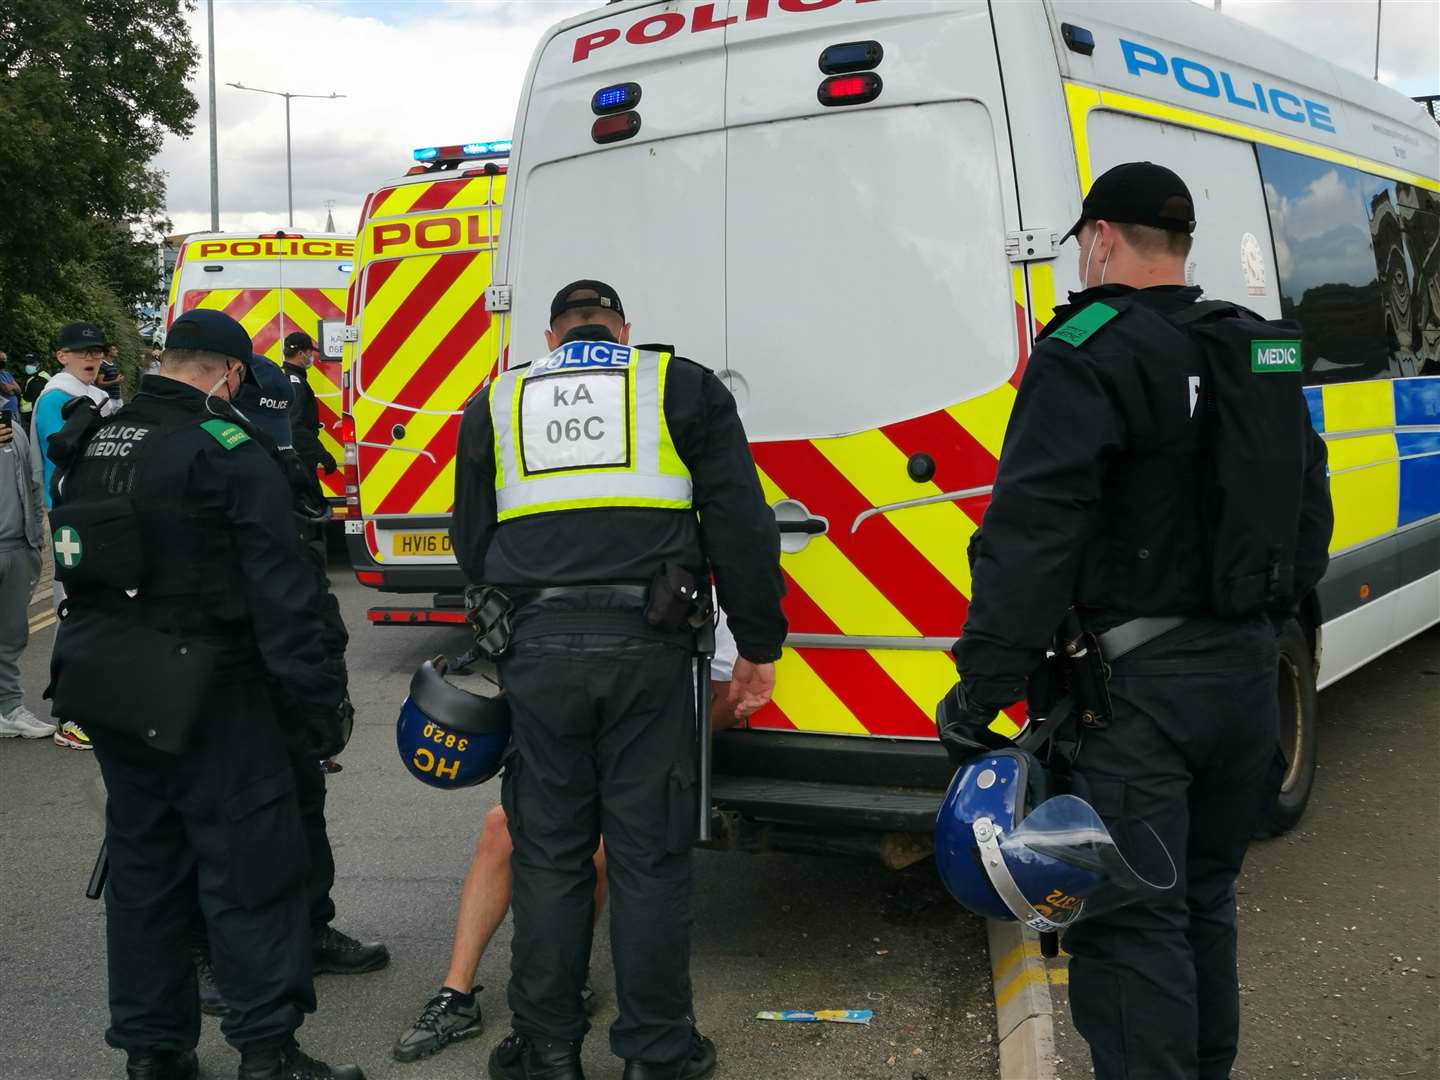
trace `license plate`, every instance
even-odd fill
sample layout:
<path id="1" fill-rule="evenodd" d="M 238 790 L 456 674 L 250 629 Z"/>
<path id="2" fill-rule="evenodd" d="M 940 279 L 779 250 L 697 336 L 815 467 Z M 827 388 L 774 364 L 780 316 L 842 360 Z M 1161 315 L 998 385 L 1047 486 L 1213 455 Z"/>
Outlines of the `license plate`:
<path id="1" fill-rule="evenodd" d="M 451 556 L 452 552 L 450 537 L 447 532 L 398 532 L 392 535 L 392 553 L 396 556 Z"/>

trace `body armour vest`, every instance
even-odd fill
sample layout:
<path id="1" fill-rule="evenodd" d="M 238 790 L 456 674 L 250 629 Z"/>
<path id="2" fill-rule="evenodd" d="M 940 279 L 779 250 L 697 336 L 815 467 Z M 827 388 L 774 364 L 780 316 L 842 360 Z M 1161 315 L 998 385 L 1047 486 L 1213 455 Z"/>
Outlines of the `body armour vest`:
<path id="1" fill-rule="evenodd" d="M 685 511 L 693 507 L 691 475 L 677 454 L 665 416 L 665 381 L 672 354 L 640 350 L 608 342 L 570 342 L 527 367 L 506 370 L 491 385 L 489 404 L 495 437 L 497 518 L 501 522 L 528 515 L 571 510 L 625 507 Z"/>
<path id="2" fill-rule="evenodd" d="M 207 467 L 201 459 L 206 452 L 249 439 L 239 425 L 180 404 L 142 395 L 111 418 L 98 422 L 64 471 L 53 518 L 57 573 L 67 589 L 67 604 L 114 606 L 129 597 L 145 624 L 166 631 L 227 638 L 248 635 L 248 612 L 237 564 L 238 555 L 219 498 L 208 499 L 194 488 L 192 477 Z"/>

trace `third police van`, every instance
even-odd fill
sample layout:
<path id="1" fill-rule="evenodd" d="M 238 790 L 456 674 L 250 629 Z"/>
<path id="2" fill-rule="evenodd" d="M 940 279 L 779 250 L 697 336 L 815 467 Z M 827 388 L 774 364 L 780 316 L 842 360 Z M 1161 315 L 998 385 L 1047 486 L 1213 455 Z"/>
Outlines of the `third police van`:
<path id="1" fill-rule="evenodd" d="M 767 496 L 781 525 L 791 631 L 772 707 L 716 740 L 716 799 L 742 840 L 754 832 L 775 848 L 865 847 L 896 865 L 919 855 L 950 768 L 934 739 L 933 706 L 955 679 L 948 648 L 964 624 L 970 581 L 965 545 L 982 520 L 1011 406 L 1036 333 L 1077 279 L 1074 250 L 1057 245 L 1093 177 L 1121 160 L 1152 159 L 1181 173 L 1196 196 L 1199 224 L 1187 276 L 1213 297 L 1240 300 L 1264 316 L 1302 321 L 1310 414 L 1329 447 L 1336 520 L 1331 571 L 1287 634 L 1278 678 L 1291 766 L 1274 826 L 1293 824 L 1306 803 L 1315 762 L 1317 691 L 1440 619 L 1440 130 L 1412 100 L 1194 3 L 722 0 L 711 3 L 617 3 L 554 26 L 535 52 L 519 105 L 491 306 L 516 363 L 543 355 L 549 298 L 563 281 L 595 276 L 616 285 L 641 341 L 663 341 L 718 372 L 738 400 Z"/>

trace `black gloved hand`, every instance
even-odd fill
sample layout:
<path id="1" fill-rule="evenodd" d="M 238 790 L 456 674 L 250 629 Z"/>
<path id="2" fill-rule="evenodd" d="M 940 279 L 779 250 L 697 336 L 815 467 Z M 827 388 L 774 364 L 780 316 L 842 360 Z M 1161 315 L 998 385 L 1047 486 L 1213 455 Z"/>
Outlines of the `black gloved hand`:
<path id="1" fill-rule="evenodd" d="M 1015 745 L 1011 740 L 991 730 L 989 726 L 1001 707 L 972 701 L 968 697 L 963 683 L 958 681 L 936 706 L 936 720 L 938 735 L 953 763 L 957 768 L 970 759 L 989 750 L 999 749 Z"/>
<path id="2" fill-rule="evenodd" d="M 338 465 L 334 457 L 327 452 L 325 452 L 319 463 L 324 472 L 328 475 L 333 474 L 338 470 Z"/>
<path id="3" fill-rule="evenodd" d="M 347 695 L 334 709 L 307 709 L 301 715 L 301 722 L 292 739 L 292 747 L 296 753 L 309 759 L 318 760 L 335 756 L 346 747 L 353 731 L 354 709 Z"/>

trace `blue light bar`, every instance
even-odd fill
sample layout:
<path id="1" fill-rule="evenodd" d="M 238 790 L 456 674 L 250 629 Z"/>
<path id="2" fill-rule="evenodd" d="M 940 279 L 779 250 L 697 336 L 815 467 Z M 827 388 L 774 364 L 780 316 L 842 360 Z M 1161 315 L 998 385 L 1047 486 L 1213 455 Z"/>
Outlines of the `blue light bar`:
<path id="1" fill-rule="evenodd" d="M 600 88 L 592 97 L 592 110 L 595 115 L 600 116 L 635 108 L 641 98 L 641 87 L 636 82 L 628 82 Z"/>
<path id="2" fill-rule="evenodd" d="M 468 143 L 463 145 L 462 150 L 468 156 L 486 156 L 509 155 L 512 149 L 512 140 L 494 140 L 493 141 Z"/>
<path id="3" fill-rule="evenodd" d="M 413 153 L 414 160 L 421 162 L 484 159 L 509 157 L 512 152 L 512 139 L 474 142 L 416 149 Z"/>
<path id="4" fill-rule="evenodd" d="M 413 155 L 414 159 L 418 161 L 427 161 L 435 159 L 439 154 L 439 148 L 434 147 L 422 148 L 414 150 Z"/>

